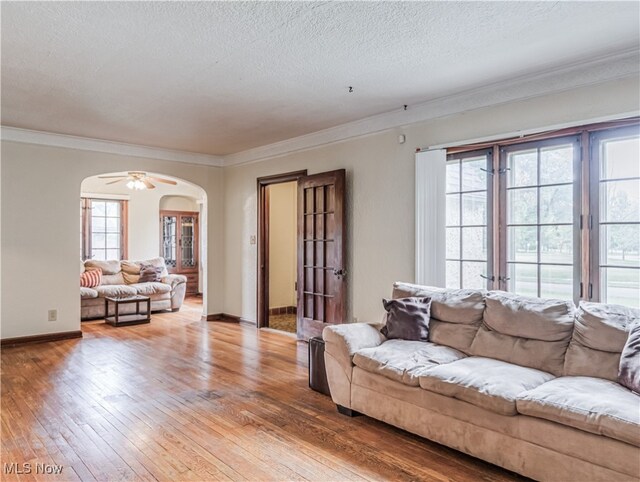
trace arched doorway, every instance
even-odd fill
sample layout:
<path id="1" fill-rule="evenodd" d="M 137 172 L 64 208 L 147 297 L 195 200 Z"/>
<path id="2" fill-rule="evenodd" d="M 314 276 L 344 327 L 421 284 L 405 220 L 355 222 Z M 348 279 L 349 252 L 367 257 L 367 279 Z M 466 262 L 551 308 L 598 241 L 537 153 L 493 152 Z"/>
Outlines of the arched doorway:
<path id="1" fill-rule="evenodd" d="M 163 207 L 189 206 L 197 222 L 197 232 L 190 247 L 193 259 L 188 279 L 189 295 L 202 295 L 202 312 L 206 314 L 207 298 L 207 196 L 203 188 L 186 180 L 156 172 L 146 172 L 142 183 L 135 183 L 136 177 L 131 178 L 129 172 L 109 172 L 85 178 L 81 184 L 81 215 L 80 254 L 84 265 L 100 264 L 113 259 L 131 261 L 137 264 L 147 261 L 157 263 L 159 258 L 163 258 L 162 264 L 169 274 L 176 272 L 176 260 L 180 258 L 178 253 L 165 264 L 164 257 L 167 253 L 163 248 L 163 230 L 161 212 Z M 99 318 L 104 309 L 99 301 L 94 298 L 89 300 L 81 299 L 81 319 Z M 175 301 L 160 303 L 157 296 L 152 298 L 152 310 L 171 309 L 176 312 L 180 307 Z M 131 280 L 123 267 L 122 280 L 118 277 L 107 278 L 109 283 L 126 283 Z M 182 248 L 176 244 L 176 250 Z M 88 309 L 91 304 L 95 309 Z"/>

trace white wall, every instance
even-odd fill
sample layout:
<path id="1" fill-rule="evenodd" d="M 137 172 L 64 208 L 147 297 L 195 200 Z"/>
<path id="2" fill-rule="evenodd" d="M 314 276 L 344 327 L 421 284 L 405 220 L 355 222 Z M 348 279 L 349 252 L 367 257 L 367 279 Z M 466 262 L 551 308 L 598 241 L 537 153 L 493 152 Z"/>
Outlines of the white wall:
<path id="1" fill-rule="evenodd" d="M 249 243 L 250 236 L 256 234 L 256 178 L 307 168 L 310 174 L 341 168 L 347 169 L 347 217 L 348 321 L 355 317 L 362 321 L 378 321 L 382 315 L 381 298 L 389 296 L 394 280 L 414 280 L 414 158 L 416 148 L 502 134 L 522 129 L 531 129 L 629 112 L 640 109 L 640 87 L 637 77 L 620 80 L 475 110 L 376 134 L 277 157 L 267 161 L 224 168 L 225 207 L 224 224 L 225 247 L 224 311 L 251 320 L 256 320 L 256 246 Z M 406 144 L 397 144 L 397 134 L 406 134 Z"/>
<path id="2" fill-rule="evenodd" d="M 220 313 L 223 306 L 222 272 L 223 242 L 222 234 L 223 208 L 223 176 L 220 168 L 71 149 L 2 141 L 1 156 L 2 262 L 2 320 L 0 337 L 4 338 L 76 330 L 80 329 L 80 306 L 78 294 L 78 233 L 80 229 L 78 206 L 82 180 L 90 176 L 111 172 L 138 170 L 174 176 L 202 187 L 206 191 L 208 223 L 202 222 L 207 228 L 208 247 L 204 250 L 207 266 L 207 287 L 204 298 L 207 313 Z M 58 309 L 58 322 L 47 322 L 48 309 Z"/>
<path id="3" fill-rule="evenodd" d="M 269 194 L 269 308 L 296 306 L 297 301 L 296 297 L 295 284 L 297 276 L 297 221 L 296 217 L 297 205 L 297 182 L 291 182 L 271 185 L 267 187 Z"/>
<path id="4" fill-rule="evenodd" d="M 160 201 L 160 210 L 189 211 L 198 212 L 200 209 L 199 199 L 195 197 L 182 195 L 163 195 Z"/>

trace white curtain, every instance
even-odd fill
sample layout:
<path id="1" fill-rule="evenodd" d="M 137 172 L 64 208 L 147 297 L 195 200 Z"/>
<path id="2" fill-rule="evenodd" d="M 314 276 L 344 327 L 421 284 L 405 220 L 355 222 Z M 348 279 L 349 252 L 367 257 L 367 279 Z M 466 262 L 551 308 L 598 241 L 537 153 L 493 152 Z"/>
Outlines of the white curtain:
<path id="1" fill-rule="evenodd" d="M 445 231 L 446 219 L 445 215 L 446 149 L 435 149 L 417 153 L 415 177 L 416 183 L 415 194 L 415 283 L 426 285 L 444 287 L 446 267 L 445 261 L 446 251 L 446 235 Z"/>

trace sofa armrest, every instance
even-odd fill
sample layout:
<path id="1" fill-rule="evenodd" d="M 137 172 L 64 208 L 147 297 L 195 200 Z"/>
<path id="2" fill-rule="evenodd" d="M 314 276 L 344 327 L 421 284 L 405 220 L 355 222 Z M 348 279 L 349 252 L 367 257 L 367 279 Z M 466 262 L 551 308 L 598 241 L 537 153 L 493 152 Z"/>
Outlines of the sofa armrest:
<path id="1" fill-rule="evenodd" d="M 178 274 L 170 274 L 161 278 L 161 282 L 167 284 L 171 285 L 172 292 L 179 284 L 180 284 L 188 282 L 186 276 Z"/>
<path id="2" fill-rule="evenodd" d="M 348 324 L 334 325 L 326 327 L 323 331 L 323 338 L 325 342 L 325 352 L 332 356 L 343 368 L 349 380 L 351 380 L 352 357 L 360 349 L 378 346 L 387 339 L 380 332 L 381 325 L 364 323 L 352 323 Z"/>

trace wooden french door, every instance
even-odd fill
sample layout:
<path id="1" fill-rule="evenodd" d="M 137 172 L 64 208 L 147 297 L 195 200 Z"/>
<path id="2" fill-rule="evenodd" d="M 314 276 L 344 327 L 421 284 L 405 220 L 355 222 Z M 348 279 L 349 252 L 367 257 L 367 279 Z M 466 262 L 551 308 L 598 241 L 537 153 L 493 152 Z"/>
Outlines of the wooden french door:
<path id="1" fill-rule="evenodd" d="M 298 268 L 297 311 L 297 338 L 305 341 L 314 336 L 320 336 L 325 325 L 345 322 L 346 273 L 345 266 L 345 245 L 344 241 L 345 227 L 345 169 L 300 177 L 298 182 L 297 237 Z"/>

